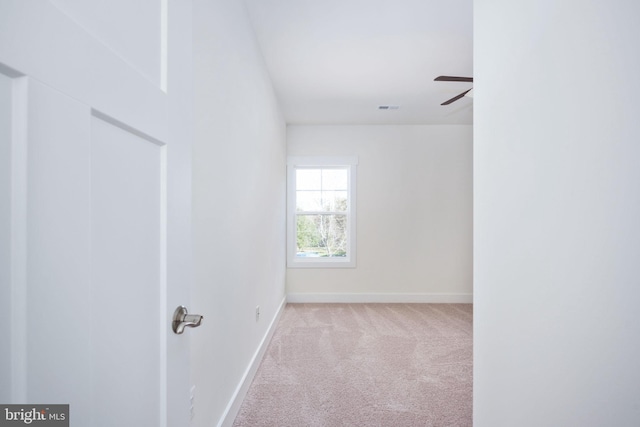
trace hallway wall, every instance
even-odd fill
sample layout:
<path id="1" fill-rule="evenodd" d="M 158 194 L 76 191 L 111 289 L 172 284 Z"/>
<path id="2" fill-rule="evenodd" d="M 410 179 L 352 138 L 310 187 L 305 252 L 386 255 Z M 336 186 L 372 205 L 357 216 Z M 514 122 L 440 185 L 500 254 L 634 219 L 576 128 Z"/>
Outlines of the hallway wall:
<path id="1" fill-rule="evenodd" d="M 242 2 L 231 0 L 194 0 L 195 132 L 193 184 L 193 218 L 195 281 L 191 310 L 204 315 L 203 325 L 192 336 L 192 380 L 195 385 L 195 426 L 213 426 L 222 420 L 251 360 L 284 298 L 285 262 L 285 126 Z M 260 321 L 256 321 L 255 309 L 259 305 L 261 309 Z"/>
<path id="2" fill-rule="evenodd" d="M 553 0 L 475 0 L 475 18 L 474 111 L 474 427 L 531 426 L 631 426 L 638 425 L 640 385 L 640 323 L 636 312 L 640 297 L 640 221 L 640 125 L 640 84 L 636 76 L 640 74 L 640 28 L 636 23 L 640 5 L 637 1 Z"/>

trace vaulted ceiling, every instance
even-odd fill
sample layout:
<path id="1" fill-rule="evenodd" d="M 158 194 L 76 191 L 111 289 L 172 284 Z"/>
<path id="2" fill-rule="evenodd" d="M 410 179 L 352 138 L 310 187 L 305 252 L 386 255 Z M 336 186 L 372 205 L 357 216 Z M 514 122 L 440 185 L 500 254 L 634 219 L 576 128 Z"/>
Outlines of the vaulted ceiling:
<path id="1" fill-rule="evenodd" d="M 473 99 L 465 97 L 447 106 L 439 104 L 470 88 L 471 83 L 449 82 L 434 82 L 437 75 L 473 76 L 473 58 L 472 0 L 245 0 L 251 21 L 287 122 L 291 124 L 472 124 Z M 378 106 L 399 106 L 399 108 L 382 110 Z"/>

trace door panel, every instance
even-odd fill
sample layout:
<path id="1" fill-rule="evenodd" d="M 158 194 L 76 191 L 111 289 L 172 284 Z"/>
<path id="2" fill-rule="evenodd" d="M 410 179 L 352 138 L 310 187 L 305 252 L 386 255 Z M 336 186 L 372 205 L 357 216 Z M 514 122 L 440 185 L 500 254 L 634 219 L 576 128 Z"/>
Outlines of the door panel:
<path id="1" fill-rule="evenodd" d="M 164 261 L 163 198 L 163 147 L 93 116 L 91 120 L 92 134 L 91 148 L 92 154 L 92 264 L 94 360 L 94 398 L 96 402 L 110 402 L 110 406 L 97 406 L 96 420 L 110 419 L 108 424 L 95 423 L 92 425 L 160 425 L 160 403 L 165 397 L 161 392 L 162 368 L 160 355 L 166 352 L 164 334 L 165 330 L 164 311 L 159 309 L 166 293 L 162 269 Z M 115 372 L 119 374 L 118 388 L 96 386 L 109 383 Z M 111 414 L 113 407 L 120 408 L 116 420 Z"/>
<path id="2" fill-rule="evenodd" d="M 166 417 L 166 335 L 169 324 L 165 320 L 166 305 L 165 256 L 164 147 L 154 140 L 144 138 L 95 116 L 89 107 L 32 79 L 29 83 L 28 140 L 27 281 L 26 294 L 27 318 L 27 366 L 26 403 L 69 403 L 73 409 L 73 425 L 110 426 L 162 426 Z"/>
<path id="3" fill-rule="evenodd" d="M 36 0 L 1 0 L 0 5 L 0 71 L 3 65 L 46 84 L 81 102 L 155 138 L 166 141 L 167 130 L 167 94 L 132 66 L 116 51 L 103 43 L 48 1 Z M 109 4 L 101 0 L 86 0 L 86 4 Z M 129 37 L 138 37 L 130 28 Z M 111 26 L 118 27 L 118 22 L 110 22 Z"/>
<path id="4" fill-rule="evenodd" d="M 91 171 L 89 108 L 74 100 L 34 80 L 28 82 L 27 147 L 27 257 L 26 310 L 24 314 L 27 327 L 26 357 L 27 361 L 27 394 L 23 397 L 27 403 L 50 402 L 52 390 L 56 390 L 55 403 L 73 403 L 74 416 L 88 423 L 91 405 L 91 374 L 91 323 L 87 321 L 91 316 Z"/>
<path id="5" fill-rule="evenodd" d="M 156 85 L 160 87 L 161 61 L 161 9 L 163 1 L 157 0 L 116 0 L 102 1 L 72 0 L 49 0 L 55 5 L 78 23 L 119 54 Z M 135 33 L 137 37 L 129 37 L 130 33 Z M 117 26 L 112 22 L 118 22 Z"/>

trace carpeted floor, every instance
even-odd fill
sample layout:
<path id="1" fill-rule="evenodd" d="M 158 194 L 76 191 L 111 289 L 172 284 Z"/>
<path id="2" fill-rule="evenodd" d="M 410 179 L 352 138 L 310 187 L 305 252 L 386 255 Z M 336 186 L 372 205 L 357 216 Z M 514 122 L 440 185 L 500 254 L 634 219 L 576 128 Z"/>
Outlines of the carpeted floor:
<path id="1" fill-rule="evenodd" d="M 370 427 L 449 426 L 472 426 L 472 304 L 289 304 L 285 308 L 265 356 L 234 423 L 236 427 L 267 426 L 271 427 L 344 426 Z"/>

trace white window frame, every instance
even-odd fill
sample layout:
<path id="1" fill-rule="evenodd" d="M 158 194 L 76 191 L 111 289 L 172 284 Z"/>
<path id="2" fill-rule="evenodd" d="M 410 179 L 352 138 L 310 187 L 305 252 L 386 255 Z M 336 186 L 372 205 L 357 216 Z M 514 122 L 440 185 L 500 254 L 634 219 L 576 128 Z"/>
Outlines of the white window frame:
<path id="1" fill-rule="evenodd" d="M 287 163 L 287 267 L 292 268 L 356 268 L 356 203 L 357 199 L 356 184 L 358 157 L 289 157 Z M 347 219 L 347 257 L 321 257 L 315 258 L 297 257 L 296 230 L 296 170 L 301 168 L 308 169 L 317 168 L 321 169 L 332 167 L 346 168 L 348 172 L 348 196 Z"/>

